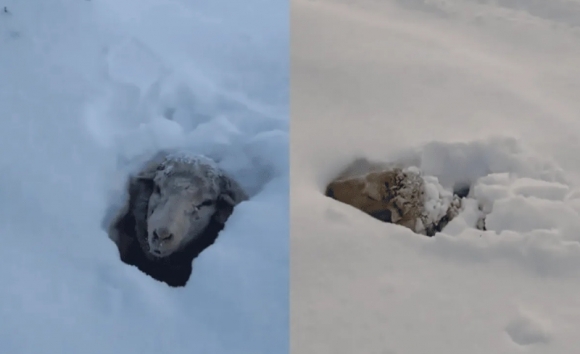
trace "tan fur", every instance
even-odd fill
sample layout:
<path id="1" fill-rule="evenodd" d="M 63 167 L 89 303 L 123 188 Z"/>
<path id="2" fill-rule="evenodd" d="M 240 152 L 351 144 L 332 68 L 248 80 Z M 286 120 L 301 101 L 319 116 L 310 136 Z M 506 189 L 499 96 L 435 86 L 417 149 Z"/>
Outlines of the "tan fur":
<path id="1" fill-rule="evenodd" d="M 423 179 L 417 174 L 409 172 L 396 168 L 388 171 L 369 173 L 363 176 L 340 179 L 332 182 L 328 185 L 326 193 L 330 197 L 359 209 L 370 215 L 382 220 L 404 226 L 417 232 L 417 221 L 421 216 L 423 208 Z M 388 215 L 391 220 L 386 220 Z"/>

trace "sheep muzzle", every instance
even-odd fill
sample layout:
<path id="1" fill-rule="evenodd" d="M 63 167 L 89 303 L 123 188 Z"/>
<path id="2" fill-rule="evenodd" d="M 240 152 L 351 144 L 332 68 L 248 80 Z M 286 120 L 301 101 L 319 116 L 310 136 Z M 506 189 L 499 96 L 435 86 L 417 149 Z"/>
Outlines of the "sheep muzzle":
<path id="1" fill-rule="evenodd" d="M 148 220 L 148 236 L 149 250 L 151 254 L 157 257 L 164 257 L 169 255 L 177 250 L 190 239 L 192 234 L 206 226 L 204 222 L 200 218 L 194 204 L 187 198 L 178 196 L 168 197 L 165 203 L 157 205 L 153 210 Z"/>

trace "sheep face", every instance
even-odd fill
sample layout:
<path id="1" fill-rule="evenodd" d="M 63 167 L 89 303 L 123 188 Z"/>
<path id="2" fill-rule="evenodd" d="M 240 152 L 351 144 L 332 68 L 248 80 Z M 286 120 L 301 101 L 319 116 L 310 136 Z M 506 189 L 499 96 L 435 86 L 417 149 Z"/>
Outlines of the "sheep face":
<path id="1" fill-rule="evenodd" d="M 190 242 L 203 233 L 213 219 L 223 224 L 237 202 L 231 199 L 230 180 L 222 174 L 209 160 L 200 158 L 190 159 L 164 155 L 160 155 L 160 159 L 153 159 L 145 169 L 136 178 L 135 183 L 148 187 L 146 224 L 147 228 L 145 235 L 137 237 L 148 257 L 157 258 L 166 257 L 180 250 Z"/>
<path id="2" fill-rule="evenodd" d="M 216 202 L 218 198 L 218 191 L 206 183 L 200 183 L 195 177 L 171 176 L 163 178 L 156 178 L 154 188 L 149 200 L 147 227 L 149 251 L 155 257 L 165 257 L 180 249 L 186 244 L 192 240 L 206 228 L 216 211 Z"/>

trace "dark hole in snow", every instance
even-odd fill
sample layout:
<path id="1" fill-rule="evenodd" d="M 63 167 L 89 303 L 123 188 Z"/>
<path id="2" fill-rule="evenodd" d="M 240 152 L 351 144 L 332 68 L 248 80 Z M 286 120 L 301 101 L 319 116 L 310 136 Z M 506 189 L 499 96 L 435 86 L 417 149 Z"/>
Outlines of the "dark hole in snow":
<path id="1" fill-rule="evenodd" d="M 448 215 L 443 216 L 441 219 L 435 226 L 435 230 L 437 232 L 441 232 L 446 225 L 450 222 L 450 219 Z M 435 234 L 435 232 L 432 234 L 427 236 L 434 236 Z"/>
<path id="2" fill-rule="evenodd" d="M 392 222 L 392 218 L 391 213 L 389 210 L 381 210 L 383 211 L 379 211 L 371 212 L 370 215 L 375 218 L 382 221 L 391 223 Z"/>
<path id="3" fill-rule="evenodd" d="M 212 219 L 203 233 L 197 238 L 179 251 L 168 256 L 157 259 L 151 259 L 146 256 L 138 240 L 134 237 L 122 237 L 119 241 L 118 247 L 121 261 L 126 264 L 137 267 L 140 271 L 150 276 L 157 281 L 163 282 L 172 287 L 184 287 L 189 280 L 192 272 L 192 263 L 204 250 L 213 245 L 219 234 L 224 229 L 224 224 Z M 146 221 L 142 220 L 138 223 L 134 213 L 138 213 L 145 215 L 147 208 L 147 204 L 140 205 L 141 211 L 136 211 L 139 207 L 135 197 L 138 193 L 133 192 L 129 202 L 130 208 L 134 212 L 127 213 L 122 219 L 117 222 L 116 226 L 122 235 L 135 235 L 137 229 L 146 230 Z M 153 189 L 153 186 L 142 183 L 133 188 L 146 188 Z M 219 205 L 222 208 L 232 207 L 228 205 Z"/>
<path id="4" fill-rule="evenodd" d="M 335 198 L 333 189 L 329 187 L 326 190 L 326 191 L 325 195 L 329 197 L 334 199 Z"/>
<path id="5" fill-rule="evenodd" d="M 225 225 L 212 221 L 201 238 L 191 243 L 182 250 L 167 257 L 160 258 L 157 260 L 152 260 L 146 257 L 139 243 L 136 239 L 128 239 L 123 241 L 124 252 L 121 253 L 121 261 L 129 265 L 135 266 L 142 272 L 150 276 L 157 281 L 164 282 L 172 287 L 181 287 L 185 286 L 190 278 L 192 271 L 192 261 L 202 252 L 214 243 L 219 233 Z M 135 218 L 128 215 L 119 223 L 119 227 L 130 230 L 135 228 Z"/>
<path id="6" fill-rule="evenodd" d="M 456 184 L 453 188 L 453 194 L 457 195 L 460 198 L 464 198 L 468 196 L 470 192 L 470 187 L 468 184 L 460 183 L 461 184 Z"/>

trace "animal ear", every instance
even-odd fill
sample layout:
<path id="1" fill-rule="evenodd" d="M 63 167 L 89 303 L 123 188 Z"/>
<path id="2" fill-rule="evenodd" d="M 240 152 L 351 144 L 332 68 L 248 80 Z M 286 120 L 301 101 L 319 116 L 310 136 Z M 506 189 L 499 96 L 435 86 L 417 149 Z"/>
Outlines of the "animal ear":
<path id="1" fill-rule="evenodd" d="M 141 184 L 145 184 L 153 189 L 153 180 L 159 171 L 162 171 L 165 167 L 163 161 L 165 156 L 161 154 L 157 154 L 145 164 L 141 170 L 131 177 L 131 183 L 134 184 L 140 183 Z"/>
<path id="2" fill-rule="evenodd" d="M 142 171 L 133 176 L 133 178 L 140 181 L 143 180 L 153 180 L 156 174 L 156 171 Z"/>
<path id="3" fill-rule="evenodd" d="M 140 179 L 153 179 L 157 173 L 159 171 L 163 169 L 163 165 L 156 161 L 151 161 L 145 165 L 144 168 L 139 171 L 135 176 L 135 178 Z"/>
<path id="4" fill-rule="evenodd" d="M 241 186 L 233 179 L 228 176 L 221 176 L 221 193 L 224 199 L 228 201 L 232 206 L 234 206 L 246 200 L 248 200 L 248 196 Z"/>
<path id="5" fill-rule="evenodd" d="M 214 219 L 220 224 L 225 224 L 227 220 L 233 212 L 233 204 L 231 203 L 231 199 L 227 196 L 219 196 L 216 206 L 216 210 L 214 215 Z"/>
<path id="6" fill-rule="evenodd" d="M 232 213 L 235 206 L 248 199 L 248 196 L 237 182 L 227 176 L 221 176 L 219 181 L 220 185 L 220 194 L 217 201 L 217 209 L 214 217 L 219 223 L 224 224 Z"/>
<path id="7" fill-rule="evenodd" d="M 135 175 L 130 177 L 129 190 L 134 191 L 138 189 L 144 190 L 148 192 L 152 192 L 154 188 L 154 178 L 156 174 L 154 171 L 143 170 Z"/>
<path id="8" fill-rule="evenodd" d="M 163 162 L 166 156 L 166 152 L 160 152 L 152 157 L 150 160 L 148 160 L 138 173 L 132 176 L 132 180 L 136 182 L 152 182 L 158 172 L 164 169 Z"/>

